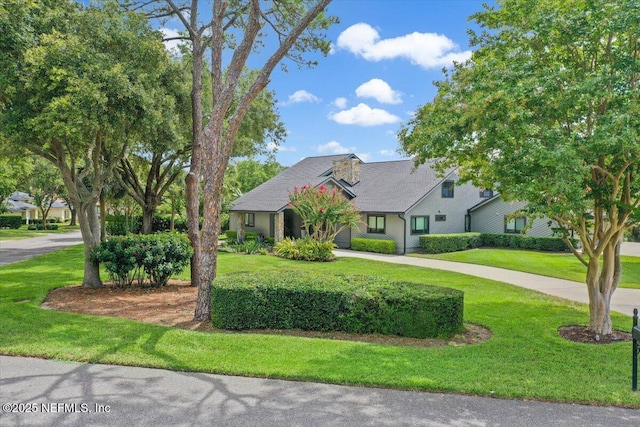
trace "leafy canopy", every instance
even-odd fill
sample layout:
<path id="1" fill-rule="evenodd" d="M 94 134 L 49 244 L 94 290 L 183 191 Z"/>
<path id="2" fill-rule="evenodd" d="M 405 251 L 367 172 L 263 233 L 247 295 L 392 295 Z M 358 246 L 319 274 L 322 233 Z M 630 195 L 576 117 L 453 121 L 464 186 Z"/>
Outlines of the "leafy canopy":
<path id="1" fill-rule="evenodd" d="M 460 166 L 461 177 L 485 188 L 495 187 L 506 200 L 525 200 L 531 216 L 545 216 L 556 220 L 565 234 L 575 230 L 582 238 L 584 246 L 597 249 L 595 255 L 624 229 L 637 222 L 640 202 L 640 73 L 640 3 L 632 0 L 608 1 L 579 0 L 568 2 L 553 0 L 501 0 L 496 8 L 490 7 L 472 17 L 484 28 L 480 34 L 471 33 L 471 43 L 476 49 L 471 60 L 447 72 L 444 80 L 436 83 L 438 95 L 433 102 L 426 104 L 399 134 L 402 149 L 420 163 L 431 158 L 438 158 L 439 167 Z"/>

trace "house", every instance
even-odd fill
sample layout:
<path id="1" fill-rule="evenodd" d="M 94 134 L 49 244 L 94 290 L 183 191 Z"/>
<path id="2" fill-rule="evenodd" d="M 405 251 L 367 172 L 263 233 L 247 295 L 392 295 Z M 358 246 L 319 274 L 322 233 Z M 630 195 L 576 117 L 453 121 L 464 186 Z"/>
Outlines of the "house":
<path id="1" fill-rule="evenodd" d="M 14 192 L 5 200 L 5 204 L 9 212 L 15 214 L 20 214 L 28 225 L 33 219 L 40 219 L 40 211 L 37 205 L 32 204 L 34 198 L 25 192 Z M 48 218 L 59 218 L 63 221 L 69 220 L 71 217 L 71 211 L 64 200 L 55 200 L 48 213 Z"/>
<path id="2" fill-rule="evenodd" d="M 447 170 L 442 177 L 433 168 L 433 160 L 415 168 L 413 160 L 365 163 L 354 154 L 347 154 L 306 158 L 234 201 L 231 207 L 230 228 L 238 231 L 239 237 L 248 231 L 261 233 L 278 241 L 286 237 L 301 238 L 301 221 L 287 205 L 294 188 L 306 185 L 337 188 L 360 209 L 362 224 L 355 228 L 341 232 L 334 241 L 340 248 L 348 248 L 352 238 L 391 239 L 395 241 L 398 253 L 410 252 L 419 249 L 419 235 L 458 233 L 467 231 L 520 232 L 524 220 L 520 218 L 510 219 L 507 215 L 521 208 L 522 204 L 511 205 L 502 201 L 493 191 L 480 189 L 469 183 L 459 184 L 456 169 Z M 544 235 L 550 234 L 551 230 L 535 228 L 534 232 Z"/>

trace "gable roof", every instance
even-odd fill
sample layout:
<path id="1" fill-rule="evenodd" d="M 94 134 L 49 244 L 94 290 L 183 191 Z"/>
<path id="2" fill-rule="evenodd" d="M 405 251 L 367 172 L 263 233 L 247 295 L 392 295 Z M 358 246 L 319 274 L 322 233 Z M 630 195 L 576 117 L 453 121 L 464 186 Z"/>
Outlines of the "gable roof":
<path id="1" fill-rule="evenodd" d="M 295 188 L 310 184 L 315 187 L 330 180 L 340 186 L 348 194 L 354 196 L 352 201 L 361 212 L 405 213 L 447 178 L 438 177 L 431 161 L 416 168 L 412 160 L 367 163 L 361 162 L 360 169 L 360 180 L 352 186 L 344 181 L 336 181 L 331 178 L 331 171 L 334 161 L 349 159 L 359 159 L 353 154 L 310 157 L 304 159 L 258 187 L 252 190 L 233 202 L 231 211 L 258 212 L 275 212 L 285 209 L 289 199 L 289 195 Z M 445 172 L 448 176 L 454 169 Z"/>

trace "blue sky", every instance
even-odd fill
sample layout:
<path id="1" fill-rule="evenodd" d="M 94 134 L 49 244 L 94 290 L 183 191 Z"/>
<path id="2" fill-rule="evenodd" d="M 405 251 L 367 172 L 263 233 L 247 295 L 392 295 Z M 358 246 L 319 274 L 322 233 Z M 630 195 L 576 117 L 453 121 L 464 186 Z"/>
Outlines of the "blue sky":
<path id="1" fill-rule="evenodd" d="M 328 30 L 328 38 L 334 48 L 326 58 L 319 54 L 306 56 L 318 60 L 317 67 L 300 69 L 294 63 L 288 63 L 288 73 L 283 72 L 278 66 L 272 75 L 269 89 L 276 93 L 279 113 L 287 131 L 287 137 L 277 151 L 276 160 L 287 167 L 306 157 L 354 152 L 367 162 L 394 160 L 401 159 L 396 133 L 418 108 L 433 99 L 436 93 L 433 81 L 443 79 L 442 67 L 451 67 L 453 60 L 464 60 L 470 56 L 467 29 L 478 27 L 467 19 L 471 14 L 482 10 L 482 0 L 334 0 L 329 7 L 329 14 L 337 16 L 341 22 Z M 162 29 L 165 34 L 176 34 L 183 29 L 178 20 L 174 19 L 164 24 Z M 263 55 L 249 60 L 249 65 L 258 67 L 267 57 Z"/>
<path id="2" fill-rule="evenodd" d="M 354 152 L 367 162 L 394 160 L 403 158 L 397 151 L 399 146 L 396 135 L 401 126 L 409 120 L 418 107 L 433 99 L 436 92 L 432 81 L 443 79 L 442 68 L 451 66 L 453 60 L 463 60 L 470 56 L 467 29 L 478 27 L 467 18 L 482 9 L 482 0 L 334 0 L 329 7 L 329 14 L 339 17 L 340 23 L 331 27 L 327 34 L 333 48 L 329 56 L 315 55 L 319 63 L 314 69 L 300 69 L 290 62 L 287 74 L 276 67 L 268 89 L 275 91 L 278 101 L 277 107 L 287 132 L 287 137 L 277 151 L 276 158 L 282 165 L 289 166 L 305 157 Z M 163 31 L 182 31 L 179 21 L 173 20 L 164 25 Z M 250 65 L 259 64 L 255 59 L 250 61 Z"/>
<path id="3" fill-rule="evenodd" d="M 482 9 L 482 2 L 474 0 L 334 0 L 328 9 L 330 13 L 339 17 L 340 23 L 331 28 L 328 35 L 333 45 L 332 53 L 326 57 L 320 56 L 318 66 L 313 69 L 300 69 L 290 65 L 288 74 L 276 69 L 269 87 L 276 92 L 279 112 L 287 130 L 287 137 L 275 157 L 282 165 L 292 165 L 304 157 L 354 152 L 367 162 L 401 159 L 396 134 L 402 124 L 407 122 L 418 107 L 433 99 L 436 92 L 432 82 L 443 77 L 442 68 L 451 66 L 453 60 L 465 59 L 470 55 L 467 28 L 476 28 L 475 23 L 467 21 L 469 16 Z"/>

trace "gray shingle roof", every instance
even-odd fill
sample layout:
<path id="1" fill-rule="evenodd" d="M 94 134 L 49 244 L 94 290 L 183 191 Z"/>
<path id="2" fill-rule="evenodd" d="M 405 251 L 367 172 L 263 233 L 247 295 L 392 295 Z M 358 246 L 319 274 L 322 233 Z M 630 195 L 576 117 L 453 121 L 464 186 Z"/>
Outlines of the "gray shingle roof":
<path id="1" fill-rule="evenodd" d="M 361 212 L 370 212 L 403 213 L 407 211 L 443 181 L 431 167 L 433 163 L 429 162 L 416 168 L 412 160 L 386 162 L 362 163 L 360 169 L 360 181 L 352 186 L 342 182 L 345 188 L 355 195 L 353 202 Z M 280 174 L 239 198 L 232 203 L 232 211 L 259 212 L 275 212 L 286 208 L 289 194 L 294 188 L 309 184 L 316 186 L 327 180 L 334 161 L 356 157 L 352 154 L 305 158 Z"/>

